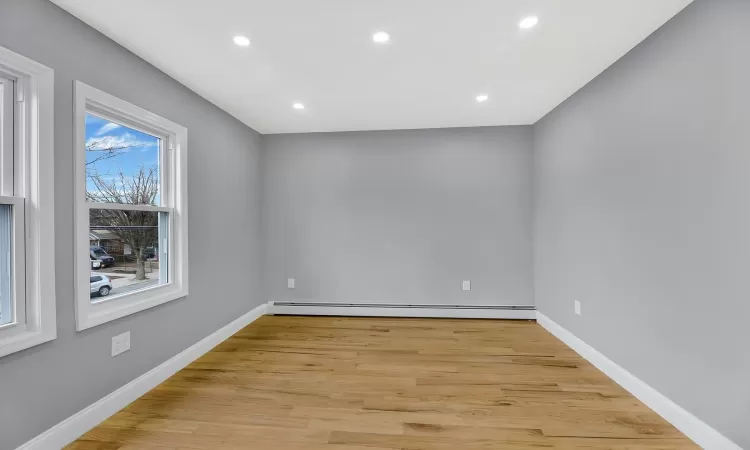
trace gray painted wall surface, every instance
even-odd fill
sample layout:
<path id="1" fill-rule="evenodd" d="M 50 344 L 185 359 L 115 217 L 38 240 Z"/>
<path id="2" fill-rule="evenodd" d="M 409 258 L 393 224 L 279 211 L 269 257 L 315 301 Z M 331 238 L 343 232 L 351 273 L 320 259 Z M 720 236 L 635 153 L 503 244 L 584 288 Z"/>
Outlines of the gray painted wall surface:
<path id="1" fill-rule="evenodd" d="M 264 136 L 263 168 L 264 266 L 264 287 L 267 299 L 356 303 L 466 304 L 533 304 L 531 249 L 531 203 L 532 127 L 502 127 L 400 131 L 332 133 Z M 286 286 L 287 277 L 297 278 L 297 288 L 289 291 Z M 471 279 L 472 291 L 461 291 L 461 281 Z"/>
<path id="2" fill-rule="evenodd" d="M 0 44 L 55 69 L 56 284 L 57 290 L 58 340 L 0 358 L 0 450 L 12 449 L 163 362 L 251 309 L 260 303 L 259 289 L 260 255 L 259 180 L 260 136 L 256 133 L 143 61 L 47 1 L 37 0 L 0 0 Z M 72 251 L 73 247 L 73 82 L 77 79 L 186 126 L 189 130 L 190 296 L 80 333 L 75 331 L 74 316 Z M 110 337 L 127 330 L 132 331 L 132 350 L 114 359 L 110 358 Z M 242 286 L 233 286 L 230 280 L 242 280 Z"/>
<path id="3" fill-rule="evenodd" d="M 542 121 L 535 127 L 535 282 L 537 308 L 626 369 L 745 448 L 750 448 L 750 248 L 750 58 L 750 3 L 746 0 L 698 0 Z M 574 315 L 573 302 L 582 301 L 582 317 Z"/>

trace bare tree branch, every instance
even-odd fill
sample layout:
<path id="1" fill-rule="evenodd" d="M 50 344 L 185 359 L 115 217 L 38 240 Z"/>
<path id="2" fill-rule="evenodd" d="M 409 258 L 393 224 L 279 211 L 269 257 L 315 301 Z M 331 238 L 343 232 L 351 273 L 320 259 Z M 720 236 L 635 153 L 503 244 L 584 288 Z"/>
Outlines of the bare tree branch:
<path id="1" fill-rule="evenodd" d="M 124 242 L 129 245 L 136 255 L 136 280 L 146 280 L 144 251 L 146 247 L 154 244 L 158 239 L 158 229 L 159 213 L 147 211 L 98 209 L 90 209 L 90 227 L 107 230 L 117 236 Z M 158 170 L 156 166 L 145 169 L 142 165 L 133 176 L 127 176 L 121 169 L 115 177 L 106 177 L 94 171 L 87 174 L 94 188 L 86 190 L 87 201 L 100 203 L 112 203 L 136 205 L 155 205 L 159 187 Z"/>
<path id="2" fill-rule="evenodd" d="M 86 152 L 96 152 L 101 154 L 86 163 L 87 168 L 103 160 L 110 159 L 119 155 L 126 150 L 147 145 L 146 143 L 140 142 L 118 143 L 116 138 L 112 136 L 104 136 L 106 137 L 90 140 L 92 141 L 87 142 L 85 148 Z"/>

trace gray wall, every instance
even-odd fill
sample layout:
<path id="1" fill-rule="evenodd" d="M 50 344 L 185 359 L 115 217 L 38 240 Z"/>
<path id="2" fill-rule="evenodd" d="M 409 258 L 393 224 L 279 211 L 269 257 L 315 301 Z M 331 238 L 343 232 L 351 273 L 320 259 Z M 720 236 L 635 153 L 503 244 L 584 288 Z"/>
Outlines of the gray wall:
<path id="1" fill-rule="evenodd" d="M 369 303 L 533 305 L 531 249 L 531 197 L 532 127 L 485 128 L 333 133 L 264 136 L 263 168 L 264 184 L 264 285 L 267 300 L 278 300 Z M 470 278 L 473 290 L 463 293 L 460 282 Z M 287 277 L 297 278 L 297 289 L 289 290 L 286 286 Z"/>
<path id="2" fill-rule="evenodd" d="M 55 69 L 56 272 L 58 340 L 0 358 L 0 450 L 12 449 L 168 359 L 259 304 L 259 208 L 259 135 L 146 63 L 47 1 L 41 0 L 0 0 L 0 44 Z M 77 79 L 115 95 L 189 128 L 190 296 L 80 333 L 75 332 L 73 269 L 73 82 Z M 127 330 L 132 331 L 132 350 L 116 358 L 110 358 L 110 337 Z M 243 280 L 241 290 L 227 280 Z"/>
<path id="3" fill-rule="evenodd" d="M 626 369 L 745 448 L 750 448 L 750 335 L 750 163 L 750 3 L 746 0 L 698 0 L 542 121 L 535 127 L 535 185 L 536 199 L 535 282 L 537 308 Z M 582 301 L 582 316 L 575 316 L 573 306 L 575 299 Z"/>

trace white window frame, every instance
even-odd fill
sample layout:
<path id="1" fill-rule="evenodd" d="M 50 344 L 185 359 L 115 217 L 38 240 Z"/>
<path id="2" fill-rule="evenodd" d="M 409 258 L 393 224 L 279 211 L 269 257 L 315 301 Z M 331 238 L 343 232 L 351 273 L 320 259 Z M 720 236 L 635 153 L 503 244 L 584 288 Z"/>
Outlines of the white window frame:
<path id="1" fill-rule="evenodd" d="M 14 193 L 1 198 L 2 203 L 13 205 L 14 296 L 15 310 L 14 322 L 0 328 L 0 357 L 56 339 L 55 261 L 54 189 L 54 70 L 0 46 L 0 72 L 13 78 L 15 85 L 14 114 L 14 168 L 13 177 Z"/>
<path id="2" fill-rule="evenodd" d="M 114 96 L 75 80 L 75 110 L 74 121 L 76 229 L 75 233 L 76 299 L 76 323 L 78 332 L 86 329 L 142 311 L 188 295 L 187 135 L 186 128 Z M 89 255 L 89 210 L 98 208 L 109 209 L 140 210 L 169 212 L 170 218 L 167 234 L 170 244 L 166 246 L 168 270 L 167 282 L 150 288 L 92 303 L 90 296 L 89 279 L 91 272 L 90 259 L 81 255 Z M 93 203 L 86 200 L 86 184 L 85 119 L 87 112 L 161 138 L 160 154 L 161 188 L 160 195 L 167 206 L 103 204 Z M 160 253 L 165 246 L 160 242 Z"/>

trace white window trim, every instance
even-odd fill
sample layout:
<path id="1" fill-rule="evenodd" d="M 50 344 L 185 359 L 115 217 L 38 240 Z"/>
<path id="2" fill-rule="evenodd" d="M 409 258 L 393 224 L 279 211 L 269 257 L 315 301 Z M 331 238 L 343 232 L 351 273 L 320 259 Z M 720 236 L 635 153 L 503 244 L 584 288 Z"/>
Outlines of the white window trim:
<path id="1" fill-rule="evenodd" d="M 188 295 L 187 144 L 187 128 L 109 94 L 75 80 L 75 110 L 74 121 L 76 230 L 75 249 L 76 283 L 76 323 L 78 332 L 86 329 L 142 311 Z M 89 276 L 91 272 L 89 259 L 80 257 L 89 253 L 89 205 L 86 201 L 85 115 L 90 108 L 103 113 L 109 118 L 118 119 L 127 126 L 137 128 L 142 127 L 144 131 L 159 130 L 160 134 L 168 138 L 163 153 L 171 157 L 172 169 L 170 173 L 172 178 L 164 189 L 174 189 L 169 233 L 172 243 L 169 247 L 169 283 L 108 300 L 94 303 L 90 301 Z M 121 207 L 131 210 L 141 208 L 135 204 Z M 107 204 L 108 209 L 120 206 Z M 160 207 L 148 207 L 150 211 Z"/>
<path id="2" fill-rule="evenodd" d="M 23 197 L 24 205 L 22 213 L 25 217 L 25 249 L 26 267 L 25 320 L 14 333 L 0 339 L 0 357 L 53 340 L 57 337 L 56 322 L 55 273 L 54 178 L 54 70 L 0 46 L 0 69 L 17 77 L 16 122 L 18 154 L 24 159 L 21 174 L 15 174 L 21 178 L 19 197 Z"/>

